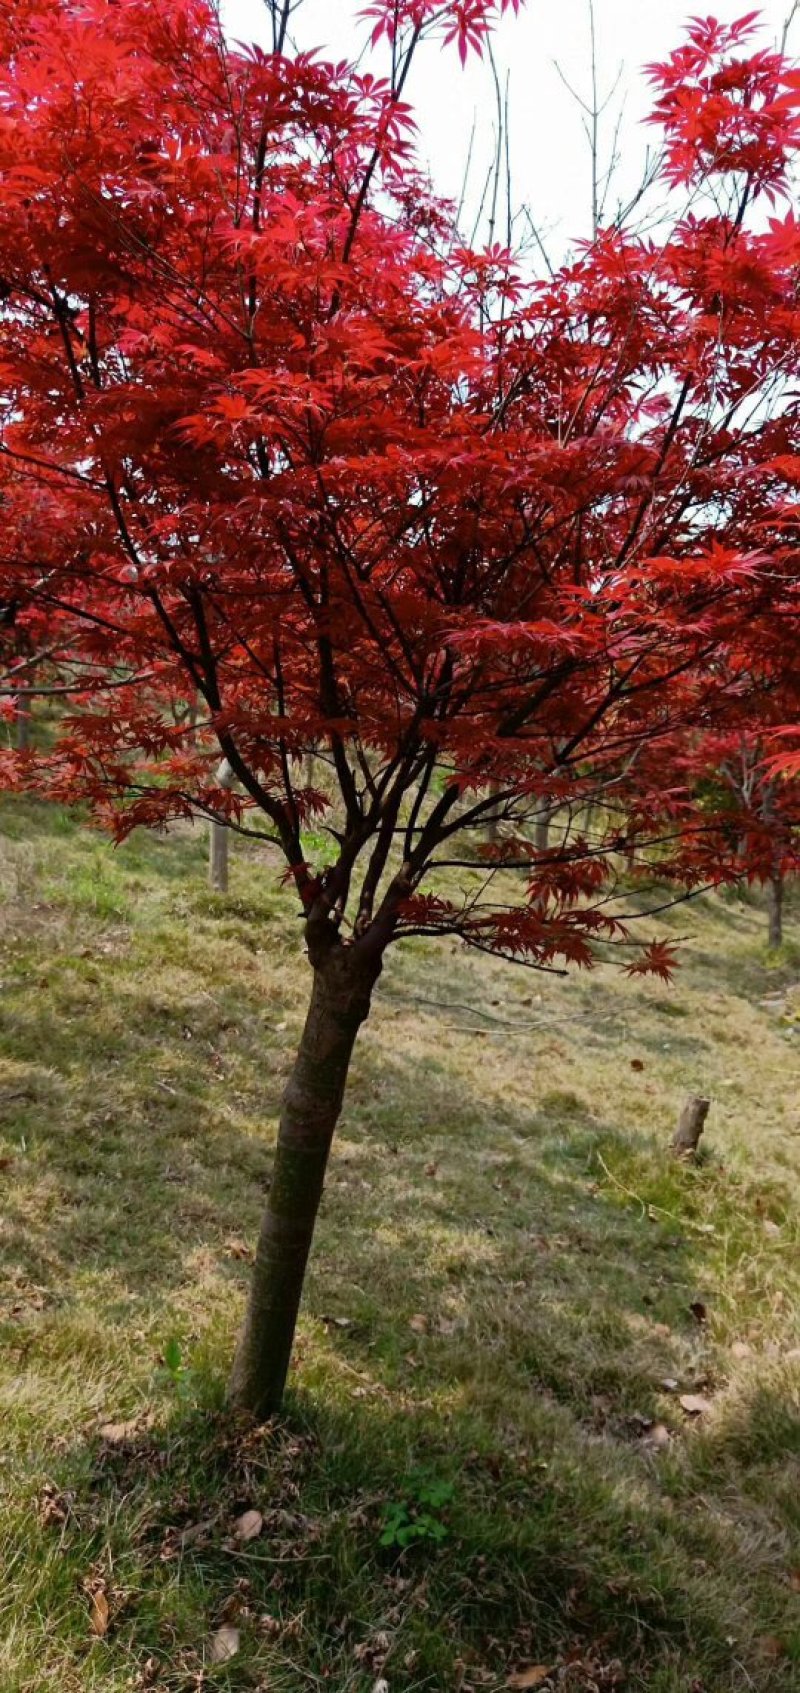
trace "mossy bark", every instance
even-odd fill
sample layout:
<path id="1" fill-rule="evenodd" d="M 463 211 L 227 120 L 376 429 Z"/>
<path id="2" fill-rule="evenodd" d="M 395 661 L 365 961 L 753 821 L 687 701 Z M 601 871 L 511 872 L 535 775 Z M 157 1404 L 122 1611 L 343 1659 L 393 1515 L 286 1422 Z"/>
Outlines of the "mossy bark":
<path id="1" fill-rule="evenodd" d="M 270 1189 L 259 1237 L 245 1321 L 238 1342 L 229 1389 L 229 1400 L 234 1406 L 264 1418 L 280 1410 L 288 1370 L 306 1268 L 333 1135 L 342 1105 L 349 1065 L 357 1033 L 369 1012 L 371 992 L 380 969 L 379 960 L 360 958 L 355 947 L 346 947 L 337 940 L 316 959 L 310 1004 L 295 1064 L 283 1097 L 277 1145 Z"/>

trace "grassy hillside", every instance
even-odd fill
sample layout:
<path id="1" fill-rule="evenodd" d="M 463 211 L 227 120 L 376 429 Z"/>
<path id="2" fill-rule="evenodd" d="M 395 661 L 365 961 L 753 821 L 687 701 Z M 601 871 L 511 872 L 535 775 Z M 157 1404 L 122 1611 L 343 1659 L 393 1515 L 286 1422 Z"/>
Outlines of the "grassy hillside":
<path id="1" fill-rule="evenodd" d="M 228 898 L 206 893 L 203 833 L 135 839 L 117 851 L 65 813 L 8 800 L 0 813 L 0 1448 L 0 1689 L 5 1693 L 207 1689 L 403 1693 L 531 1687 L 659 1693 L 788 1693 L 800 1683 L 800 1060 L 800 957 L 766 960 L 759 904 L 707 898 L 658 925 L 689 937 L 677 985 L 634 984 L 610 967 L 561 981 L 466 955 L 459 946 L 410 943 L 389 961 L 358 1055 L 326 1189 L 286 1421 L 279 1428 L 238 1428 L 220 1409 L 284 1080 L 300 1026 L 307 983 L 296 916 L 268 858 L 237 843 Z M 677 1167 L 665 1148 L 685 1092 L 712 1094 L 706 1156 L 696 1168 Z"/>

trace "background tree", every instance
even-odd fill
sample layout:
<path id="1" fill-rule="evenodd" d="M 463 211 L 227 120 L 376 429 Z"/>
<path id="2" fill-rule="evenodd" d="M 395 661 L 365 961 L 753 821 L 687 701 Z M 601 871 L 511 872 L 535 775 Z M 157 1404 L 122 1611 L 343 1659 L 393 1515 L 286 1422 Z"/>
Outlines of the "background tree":
<path id="1" fill-rule="evenodd" d="M 743 876 L 763 883 L 767 897 L 767 938 L 770 949 L 778 949 L 784 941 L 783 924 L 786 881 L 797 869 L 797 820 L 800 815 L 800 792 L 796 778 L 785 777 L 770 767 L 767 713 L 765 709 L 760 733 L 741 727 L 703 737 L 686 760 L 696 773 L 695 795 L 707 812 L 713 810 L 722 818 L 727 813 L 731 850 L 735 846 L 741 859 Z"/>
<path id="2" fill-rule="evenodd" d="M 392 43 L 390 77 L 288 55 L 278 7 L 276 51 L 231 48 L 203 0 L 25 1 L 0 23 L 0 281 L 7 338 L 2 360 L 4 496 L 18 515 L 2 548 L 0 591 L 57 619 L 70 665 L 70 703 L 55 748 L 3 773 L 66 800 L 83 799 L 117 834 L 199 812 L 279 847 L 299 903 L 313 982 L 308 1017 L 282 1108 L 275 1165 L 232 1382 L 233 1400 L 263 1415 L 280 1404 L 313 1227 L 351 1055 L 389 945 L 409 935 L 449 936 L 543 970 L 629 946 L 628 970 L 669 972 L 669 948 L 634 940 L 637 917 L 614 904 L 622 848 L 651 880 L 668 874 L 687 886 L 731 872 L 726 830 L 691 809 L 677 755 L 687 736 L 717 727 L 746 691 L 753 712 L 781 658 L 781 617 L 796 601 L 794 473 L 799 410 L 788 385 L 796 361 L 798 232 L 790 216 L 750 226 L 751 208 L 783 189 L 797 133 L 795 81 L 780 57 L 748 48 L 749 25 L 696 24 L 670 63 L 653 72 L 666 137 L 664 182 L 687 188 L 693 206 L 656 239 L 615 226 L 544 283 L 526 281 L 506 250 L 469 251 L 413 163 L 405 89 L 414 53 L 427 33 L 480 49 L 500 8 L 485 1 L 371 5 L 374 33 Z M 603 798 L 592 841 L 574 827 L 537 852 L 530 829 L 551 805 L 577 809 Z M 303 826 L 324 808 L 334 862 L 308 862 Z M 303 761 L 311 751 L 326 771 L 326 793 L 303 785 Z M 46 500 L 55 520 L 34 534 L 24 518 Z M 203 714 L 189 726 L 175 706 L 197 695 Z M 237 786 L 219 781 L 223 757 Z"/>

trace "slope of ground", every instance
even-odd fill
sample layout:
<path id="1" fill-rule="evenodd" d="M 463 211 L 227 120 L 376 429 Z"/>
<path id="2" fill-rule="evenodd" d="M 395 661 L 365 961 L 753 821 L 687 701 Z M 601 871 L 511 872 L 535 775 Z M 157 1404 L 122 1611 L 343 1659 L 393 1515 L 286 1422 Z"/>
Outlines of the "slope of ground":
<path id="1" fill-rule="evenodd" d="M 677 984 L 633 983 L 611 966 L 563 981 L 413 942 L 390 960 L 360 1046 L 326 1190 L 286 1422 L 278 1429 L 238 1429 L 220 1409 L 284 1080 L 301 1023 L 306 977 L 292 905 L 264 856 L 237 846 L 228 898 L 205 892 L 203 831 L 113 848 L 64 812 L 7 800 L 0 815 L 0 1418 L 1 1693 L 208 1689 L 406 1693 L 525 1686 L 680 1693 L 788 1693 L 800 1680 L 800 1213 L 799 958 L 766 959 L 758 903 L 708 897 L 657 925 L 688 938 Z M 682 1097 L 692 1090 L 713 1096 L 706 1156 L 695 1169 L 675 1165 L 666 1148 Z"/>

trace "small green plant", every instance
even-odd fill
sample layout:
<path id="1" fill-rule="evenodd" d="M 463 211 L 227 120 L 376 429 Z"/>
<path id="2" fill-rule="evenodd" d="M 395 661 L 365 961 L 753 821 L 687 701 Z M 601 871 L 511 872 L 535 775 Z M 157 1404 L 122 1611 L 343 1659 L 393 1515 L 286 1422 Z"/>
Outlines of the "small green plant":
<path id="1" fill-rule="evenodd" d="M 449 1529 L 447 1523 L 442 1520 L 441 1512 L 454 1498 L 454 1486 L 445 1480 L 431 1480 L 421 1477 L 416 1480 L 410 1480 L 405 1498 L 388 1503 L 385 1509 L 383 1529 L 379 1541 L 380 1546 L 403 1549 L 412 1544 L 427 1541 L 439 1543 L 448 1537 Z"/>
<path id="2" fill-rule="evenodd" d="M 196 1372 L 188 1365 L 184 1363 L 180 1344 L 174 1336 L 167 1341 L 163 1351 L 161 1367 L 156 1370 L 154 1379 L 157 1384 L 170 1390 L 182 1404 L 194 1397 L 197 1384 Z"/>

